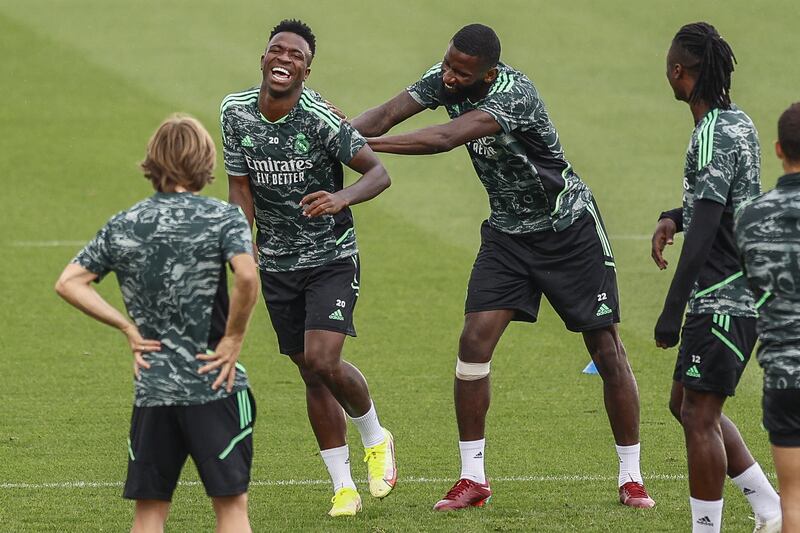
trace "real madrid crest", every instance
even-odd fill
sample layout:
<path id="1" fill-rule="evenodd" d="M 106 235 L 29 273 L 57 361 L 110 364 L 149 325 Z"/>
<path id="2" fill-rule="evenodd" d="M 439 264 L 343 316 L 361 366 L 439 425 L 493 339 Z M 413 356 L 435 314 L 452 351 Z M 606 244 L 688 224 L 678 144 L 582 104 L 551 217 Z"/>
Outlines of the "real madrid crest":
<path id="1" fill-rule="evenodd" d="M 296 153 L 301 154 L 306 154 L 309 150 L 310 144 L 307 138 L 303 133 L 299 133 L 295 138 L 294 143 L 294 149 Z"/>

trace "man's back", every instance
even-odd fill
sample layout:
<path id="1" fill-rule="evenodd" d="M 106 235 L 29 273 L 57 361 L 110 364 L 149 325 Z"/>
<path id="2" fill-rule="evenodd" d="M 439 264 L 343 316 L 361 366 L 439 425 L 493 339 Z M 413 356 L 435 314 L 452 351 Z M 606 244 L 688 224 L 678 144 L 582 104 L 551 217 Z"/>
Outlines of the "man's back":
<path id="1" fill-rule="evenodd" d="M 761 343 L 758 354 L 760 364 L 768 363 L 765 379 L 765 388 L 800 388 L 800 376 L 795 369 L 800 368 L 800 356 L 798 352 L 800 341 L 800 247 L 800 173 L 781 177 L 776 188 L 746 205 L 736 215 L 736 238 L 744 262 L 748 280 L 755 293 L 759 306 L 758 330 Z"/>
<path id="2" fill-rule="evenodd" d="M 196 372 L 202 365 L 195 355 L 214 347 L 224 331 L 227 306 L 227 289 L 225 281 L 225 263 L 235 254 L 250 253 L 249 228 L 243 216 L 235 207 L 220 201 L 188 193 L 157 194 L 114 216 L 76 258 L 76 262 L 102 277 L 110 271 L 116 272 L 126 308 L 144 337 L 161 340 L 162 350 L 146 356 L 151 368 L 141 373 L 141 379 L 136 382 L 136 406 L 200 404 L 227 396 L 223 389 L 212 391 L 213 376 L 207 374 L 201 375 Z M 246 375 L 238 373 L 234 391 L 247 387 Z"/>

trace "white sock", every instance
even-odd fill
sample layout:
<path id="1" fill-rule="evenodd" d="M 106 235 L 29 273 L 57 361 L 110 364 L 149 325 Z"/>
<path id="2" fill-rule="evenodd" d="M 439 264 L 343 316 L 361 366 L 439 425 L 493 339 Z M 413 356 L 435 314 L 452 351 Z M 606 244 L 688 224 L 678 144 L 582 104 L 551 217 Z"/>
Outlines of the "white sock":
<path id="1" fill-rule="evenodd" d="M 719 533 L 721 529 L 723 503 L 722 499 L 714 501 L 701 500 L 690 497 L 690 502 L 692 517 L 692 533 Z"/>
<path id="2" fill-rule="evenodd" d="M 764 520 L 768 520 L 781 514 L 780 499 L 778 495 L 766 476 L 758 463 L 755 463 L 732 480 L 741 490 L 749 502 L 756 516 Z"/>
<path id="3" fill-rule="evenodd" d="M 333 486 L 334 493 L 340 489 L 346 487 L 354 489 L 356 488 L 351 476 L 348 444 L 340 447 L 323 450 L 319 452 L 328 470 Z"/>
<path id="4" fill-rule="evenodd" d="M 616 445 L 616 449 L 619 459 L 619 468 L 618 485 L 619 487 L 631 481 L 642 484 L 643 482 L 640 470 L 640 442 L 634 445 L 626 446 Z"/>
<path id="5" fill-rule="evenodd" d="M 359 417 L 351 418 L 352 421 L 356 426 L 360 434 L 362 442 L 365 448 L 372 447 L 383 442 L 386 437 L 383 429 L 379 422 L 377 414 L 373 403 L 371 403 L 370 409 L 363 415 Z"/>
<path id="6" fill-rule="evenodd" d="M 482 484 L 486 483 L 484 464 L 485 438 L 480 440 L 470 441 L 459 441 L 460 454 L 461 458 L 461 471 L 460 478 L 465 478 Z"/>

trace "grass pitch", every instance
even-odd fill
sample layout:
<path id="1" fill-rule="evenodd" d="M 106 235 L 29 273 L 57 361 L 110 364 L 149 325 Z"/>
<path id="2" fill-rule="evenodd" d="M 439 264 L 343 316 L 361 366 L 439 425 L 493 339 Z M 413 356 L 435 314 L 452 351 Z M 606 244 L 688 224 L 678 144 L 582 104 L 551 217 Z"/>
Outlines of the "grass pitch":
<path id="1" fill-rule="evenodd" d="M 154 128 L 169 112 L 186 111 L 202 119 L 218 139 L 217 109 L 224 94 L 258 83 L 258 61 L 269 28 L 283 17 L 303 17 L 317 32 L 319 48 L 309 85 L 353 115 L 396 94 L 442 56 L 450 36 L 464 24 L 480 20 L 499 31 L 505 61 L 527 73 L 542 92 L 570 160 L 595 193 L 610 233 L 617 261 L 623 311 L 622 336 L 639 383 L 642 407 L 643 470 L 658 507 L 646 512 L 616 504 L 616 456 L 603 408 L 599 378 L 579 374 L 588 359 L 579 336 L 567 332 L 546 304 L 536 325 L 513 324 L 500 342 L 493 366 L 493 401 L 488 421 L 487 467 L 496 495 L 488 508 L 444 515 L 429 510 L 458 475 L 457 437 L 452 406 L 452 376 L 467 277 L 479 242 L 478 228 L 489 207 L 464 150 L 433 157 L 384 157 L 395 185 L 376 201 L 354 208 L 363 264 L 362 292 L 357 315 L 358 338 L 347 341 L 346 354 L 368 378 L 382 421 L 397 437 L 400 479 L 396 492 L 383 502 L 369 499 L 364 483 L 365 511 L 355 519 L 333 520 L 326 516 L 331 489 L 305 415 L 303 392 L 292 364 L 280 355 L 262 303 L 257 308 L 243 354 L 258 404 L 250 514 L 256 531 L 685 531 L 690 526 L 683 435 L 666 408 L 675 353 L 656 350 L 650 339 L 679 250 L 670 250 L 671 269 L 661 274 L 649 260 L 649 236 L 659 211 L 680 204 L 683 155 L 692 126 L 687 106 L 674 101 L 664 76 L 664 55 L 679 25 L 704 18 L 716 25 L 740 59 L 733 83 L 734 100 L 752 116 L 762 135 L 764 187 L 771 187 L 780 172 L 771 150 L 777 116 L 797 95 L 798 73 L 787 68 L 797 48 L 791 0 L 775 1 L 765 8 L 751 2 L 525 2 L 310 2 L 293 5 L 279 2 L 31 0 L 0 3 L 0 42 L 3 52 L 0 166 L 4 202 L 1 211 L 0 341 L 3 409 L 0 418 L 0 531 L 120 531 L 129 527 L 133 506 L 120 498 L 131 400 L 130 361 L 122 336 L 85 318 L 58 300 L 51 288 L 62 267 L 110 216 L 152 192 L 135 167 Z M 760 427 L 760 371 L 753 362 L 727 409 L 767 472 L 773 470 L 765 434 Z M 188 463 L 168 523 L 168 531 L 210 531 L 214 516 L 192 465 Z M 745 500 L 729 483 L 724 516 L 726 531 L 749 531 L 753 526 Z M 364 480 L 357 432 L 350 432 L 354 476 Z M 405 129 L 446 120 L 439 110 L 416 118 Z M 122 304 L 112 278 L 99 288 L 116 305 Z M 227 197 L 222 169 L 207 194 Z"/>

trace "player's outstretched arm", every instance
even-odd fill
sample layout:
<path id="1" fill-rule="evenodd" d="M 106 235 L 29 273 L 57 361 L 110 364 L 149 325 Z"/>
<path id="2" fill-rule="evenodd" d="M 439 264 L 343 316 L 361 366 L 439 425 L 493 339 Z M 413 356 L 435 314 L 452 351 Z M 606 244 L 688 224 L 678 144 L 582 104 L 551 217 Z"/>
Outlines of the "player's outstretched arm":
<path id="1" fill-rule="evenodd" d="M 501 127 L 491 115 L 483 111 L 472 110 L 444 124 L 428 127 L 404 134 L 379 137 L 371 137 L 367 139 L 371 148 L 378 152 L 412 155 L 434 154 L 449 151 L 470 141 L 500 132 Z"/>
<path id="2" fill-rule="evenodd" d="M 349 205 L 354 205 L 372 199 L 390 186 L 391 180 L 385 168 L 373 151 L 369 146 L 365 144 L 347 164 L 350 168 L 363 175 L 355 183 L 337 192 L 317 191 L 307 195 L 300 201 L 305 216 L 313 217 L 337 213 Z"/>
<path id="3" fill-rule="evenodd" d="M 411 97 L 408 92 L 404 90 L 398 95 L 381 105 L 363 112 L 351 121 L 351 125 L 365 137 L 377 137 L 383 135 L 396 125 L 425 109 L 425 108 Z"/>
<path id="4" fill-rule="evenodd" d="M 104 300 L 91 284 L 97 279 L 98 275 L 75 263 L 70 263 L 64 270 L 57 281 L 55 287 L 56 292 L 66 301 L 86 314 L 103 323 L 118 329 L 126 335 L 131 350 L 134 355 L 134 373 L 138 380 L 140 368 L 151 368 L 143 357 L 142 353 L 157 351 L 161 348 L 160 341 L 143 339 L 136 326 L 127 319 L 121 312 Z"/>
<path id="5" fill-rule="evenodd" d="M 216 348 L 215 352 L 208 354 L 198 354 L 197 359 L 209 362 L 199 369 L 199 373 L 204 374 L 219 368 L 219 374 L 212 385 L 212 389 L 216 390 L 224 383 L 228 393 L 232 391 L 234 385 L 236 373 L 236 364 L 238 360 L 246 331 L 253 308 L 257 300 L 258 286 L 258 274 L 256 265 L 252 256 L 248 254 L 238 254 L 231 258 L 230 263 L 235 276 L 230 301 L 225 333 Z"/>
<path id="6" fill-rule="evenodd" d="M 693 206 L 694 212 L 690 226 L 687 232 L 674 277 L 667 295 L 662 312 L 655 327 L 655 338 L 657 346 L 664 348 L 672 347 L 678 343 L 682 315 L 692 289 L 702 267 L 706 262 L 710 250 L 715 239 L 725 206 L 715 201 L 701 199 L 694 202 Z"/>

